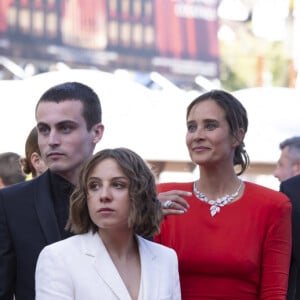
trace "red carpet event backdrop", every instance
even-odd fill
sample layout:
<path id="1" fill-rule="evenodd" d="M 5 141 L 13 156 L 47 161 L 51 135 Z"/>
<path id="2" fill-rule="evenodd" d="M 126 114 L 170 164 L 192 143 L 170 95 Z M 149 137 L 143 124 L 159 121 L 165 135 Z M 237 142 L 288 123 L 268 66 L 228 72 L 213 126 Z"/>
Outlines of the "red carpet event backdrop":
<path id="1" fill-rule="evenodd" d="M 219 0 L 72 0 L 0 0 L 0 55 L 48 60 L 62 60 L 68 62 L 90 64 L 96 66 L 106 65 L 148 71 L 153 69 L 193 75 L 201 75 L 211 78 L 219 78 L 219 51 L 217 34 L 218 28 L 217 8 Z"/>

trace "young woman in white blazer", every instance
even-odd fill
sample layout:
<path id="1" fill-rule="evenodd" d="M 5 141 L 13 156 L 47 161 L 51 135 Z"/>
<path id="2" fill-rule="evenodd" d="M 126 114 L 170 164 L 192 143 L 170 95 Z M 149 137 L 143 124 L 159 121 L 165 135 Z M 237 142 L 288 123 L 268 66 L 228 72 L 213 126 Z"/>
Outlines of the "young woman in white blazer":
<path id="1" fill-rule="evenodd" d="M 161 208 L 156 195 L 155 179 L 151 171 L 141 157 L 131 150 L 123 148 L 99 150 L 84 166 L 81 171 L 79 183 L 71 197 L 70 215 L 67 227 L 77 235 L 59 242 L 46 246 L 40 254 L 37 264 L 36 273 L 36 300 L 101 300 L 111 300 L 115 299 L 130 300 L 152 300 L 181 299 L 177 257 L 174 250 L 150 241 L 142 237 L 151 236 L 158 232 L 161 219 Z"/>

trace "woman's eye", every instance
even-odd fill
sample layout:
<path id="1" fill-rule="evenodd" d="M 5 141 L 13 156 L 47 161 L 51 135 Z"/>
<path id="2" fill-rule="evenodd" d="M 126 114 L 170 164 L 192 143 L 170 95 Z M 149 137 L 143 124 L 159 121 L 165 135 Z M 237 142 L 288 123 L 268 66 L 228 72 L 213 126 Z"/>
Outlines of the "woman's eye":
<path id="1" fill-rule="evenodd" d="M 127 187 L 127 184 L 122 182 L 115 182 L 114 181 L 113 186 L 118 189 L 122 189 Z"/>
<path id="2" fill-rule="evenodd" d="M 196 125 L 188 125 L 187 130 L 188 128 L 188 132 L 195 132 L 196 130 Z"/>
<path id="3" fill-rule="evenodd" d="M 95 182 L 90 182 L 88 185 L 88 189 L 91 190 L 95 190 L 99 189 L 99 185 L 100 187 L 99 183 Z"/>
<path id="4" fill-rule="evenodd" d="M 206 126 L 207 129 L 209 130 L 213 130 L 218 127 L 217 126 L 215 123 L 214 123 L 208 123 Z"/>

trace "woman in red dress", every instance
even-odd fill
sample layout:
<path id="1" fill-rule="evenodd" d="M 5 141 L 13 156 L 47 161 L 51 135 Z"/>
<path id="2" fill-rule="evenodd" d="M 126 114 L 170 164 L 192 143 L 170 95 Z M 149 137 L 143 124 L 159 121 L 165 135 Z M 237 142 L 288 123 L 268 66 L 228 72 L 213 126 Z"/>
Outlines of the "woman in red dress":
<path id="1" fill-rule="evenodd" d="M 158 185 L 159 197 L 163 207 L 165 218 L 161 225 L 161 233 L 153 238 L 157 242 L 175 249 L 178 255 L 181 286 L 183 300 L 197 299 L 210 300 L 224 299 L 233 300 L 285 300 L 286 296 L 291 250 L 291 205 L 289 199 L 281 193 L 256 184 L 244 181 L 239 177 L 249 165 L 249 159 L 244 147 L 244 139 L 248 125 L 247 112 L 240 102 L 230 93 L 220 90 L 216 90 L 201 95 L 187 107 L 187 123 L 186 144 L 192 161 L 199 166 L 199 179 L 194 182 L 182 183 L 163 183 Z"/>

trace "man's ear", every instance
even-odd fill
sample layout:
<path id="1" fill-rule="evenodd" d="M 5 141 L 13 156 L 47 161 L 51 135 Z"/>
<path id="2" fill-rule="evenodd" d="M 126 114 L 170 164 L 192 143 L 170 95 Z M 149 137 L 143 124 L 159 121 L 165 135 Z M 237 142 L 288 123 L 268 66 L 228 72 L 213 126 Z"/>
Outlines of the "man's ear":
<path id="1" fill-rule="evenodd" d="M 96 144 L 100 141 L 103 135 L 104 131 L 104 125 L 101 123 L 97 123 L 99 124 L 95 124 L 92 129 L 94 137 L 93 138 L 93 142 Z"/>
<path id="2" fill-rule="evenodd" d="M 1 176 L 0 179 L 0 188 L 6 187 L 5 186 L 3 182 Z"/>

